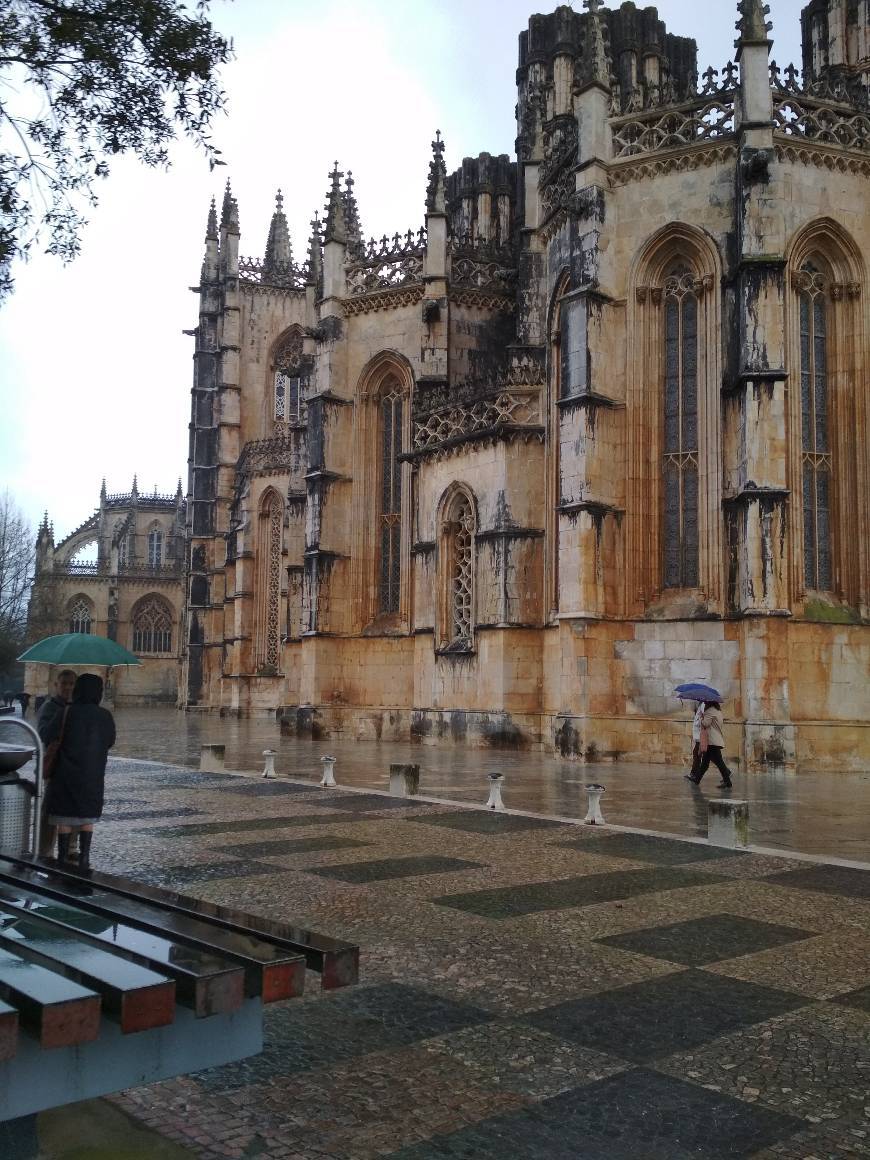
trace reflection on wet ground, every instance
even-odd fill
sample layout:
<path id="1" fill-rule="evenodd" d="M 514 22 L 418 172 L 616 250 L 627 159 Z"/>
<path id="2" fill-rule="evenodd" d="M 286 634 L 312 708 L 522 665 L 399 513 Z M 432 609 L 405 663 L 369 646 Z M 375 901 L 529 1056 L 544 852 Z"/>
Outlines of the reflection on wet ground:
<path id="1" fill-rule="evenodd" d="M 411 761 L 421 766 L 420 794 L 480 805 L 486 800 L 488 774 L 497 771 L 505 776 L 504 798 L 507 808 L 567 817 L 584 816 L 586 809 L 585 783 L 598 780 L 607 787 L 601 806 L 608 823 L 683 835 L 706 835 L 707 800 L 720 794 L 713 771 L 698 790 L 682 779 L 683 768 L 650 764 L 580 764 L 536 751 L 521 752 L 386 742 L 360 742 L 333 737 L 317 741 L 282 737 L 274 719 L 239 720 L 203 714 L 188 714 L 169 708 L 129 708 L 116 711 L 118 731 L 117 755 L 198 768 L 201 743 L 224 743 L 227 770 L 262 770 L 264 748 L 275 749 L 278 776 L 319 782 L 323 754 L 336 756 L 336 776 L 340 785 L 387 790 L 390 763 Z M 750 801 L 751 839 L 755 844 L 870 862 L 870 769 L 860 773 L 822 774 L 735 774 L 733 796 Z"/>

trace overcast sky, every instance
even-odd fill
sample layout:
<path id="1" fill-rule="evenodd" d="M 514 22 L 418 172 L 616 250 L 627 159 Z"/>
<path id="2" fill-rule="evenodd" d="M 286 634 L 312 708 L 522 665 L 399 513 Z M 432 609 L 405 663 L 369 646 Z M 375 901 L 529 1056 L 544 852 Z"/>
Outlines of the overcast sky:
<path id="1" fill-rule="evenodd" d="M 222 71 L 229 112 L 215 123 L 214 138 L 229 165 L 210 174 L 203 158 L 187 145 L 178 145 L 170 171 L 151 171 L 126 158 L 114 163 L 84 235 L 82 256 L 67 268 L 46 255 L 18 268 L 15 295 L 0 311 L 0 492 L 8 487 L 35 525 L 47 507 L 59 540 L 90 515 L 104 475 L 110 492 L 128 491 L 135 471 L 142 491 L 174 492 L 179 475 L 185 485 L 193 340 L 181 333 L 197 324 L 197 298 L 187 289 L 198 281 L 209 198 L 219 196 L 228 174 L 240 205 L 242 255 L 262 255 L 277 186 L 282 187 L 296 259 L 305 258 L 310 217 L 322 208 L 333 159 L 354 172 L 364 232 L 378 236 L 421 226 L 430 149 L 435 128 L 445 135 L 448 170 L 481 151 L 514 153 L 517 37 L 531 13 L 556 7 L 525 0 L 218 0 L 211 11 L 216 26 L 235 41 L 236 59 Z M 737 0 L 662 0 L 657 6 L 670 31 L 698 39 L 700 71 L 732 57 Z M 799 0 L 770 0 L 776 61 L 800 63 Z"/>

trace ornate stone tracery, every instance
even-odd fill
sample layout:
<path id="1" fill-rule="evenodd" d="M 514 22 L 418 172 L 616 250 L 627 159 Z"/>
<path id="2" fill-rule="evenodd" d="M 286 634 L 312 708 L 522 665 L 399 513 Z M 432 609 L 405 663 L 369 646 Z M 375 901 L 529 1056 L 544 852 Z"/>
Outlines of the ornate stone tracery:
<path id="1" fill-rule="evenodd" d="M 149 654 L 170 653 L 172 649 L 172 612 L 167 603 L 159 597 L 154 595 L 143 598 L 134 608 L 132 619 L 133 634 L 132 641 L 132 652 L 139 654 Z"/>
<path id="2" fill-rule="evenodd" d="M 284 505 L 278 493 L 270 488 L 264 495 L 260 508 L 258 556 L 258 590 L 257 663 L 259 670 L 275 675 L 279 670 L 281 658 L 281 573 L 283 540 Z"/>
<path id="3" fill-rule="evenodd" d="M 75 633 L 90 634 L 92 630 L 93 610 L 91 602 L 85 596 L 79 596 L 70 603 L 68 610 L 69 633 Z"/>

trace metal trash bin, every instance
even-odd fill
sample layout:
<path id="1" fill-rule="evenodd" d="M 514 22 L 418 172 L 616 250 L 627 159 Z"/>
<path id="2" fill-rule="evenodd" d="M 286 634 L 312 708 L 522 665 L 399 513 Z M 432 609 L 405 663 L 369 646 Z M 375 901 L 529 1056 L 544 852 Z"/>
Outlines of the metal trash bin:
<path id="1" fill-rule="evenodd" d="M 35 796 L 35 787 L 31 781 L 16 776 L 0 778 L 0 847 L 13 851 L 21 851 L 29 849 Z"/>
<path id="2" fill-rule="evenodd" d="M 38 789 L 35 783 L 18 775 L 17 771 L 35 756 L 37 748 L 32 745 L 18 745 L 0 742 L 0 847 L 15 851 L 30 849 L 33 821 L 34 800 Z"/>

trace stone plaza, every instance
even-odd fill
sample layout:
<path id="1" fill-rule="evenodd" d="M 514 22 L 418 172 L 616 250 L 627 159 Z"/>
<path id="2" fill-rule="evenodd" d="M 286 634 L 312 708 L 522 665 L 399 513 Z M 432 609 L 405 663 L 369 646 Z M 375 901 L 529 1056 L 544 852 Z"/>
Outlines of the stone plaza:
<path id="1" fill-rule="evenodd" d="M 304 996 L 267 1009 L 265 1051 L 252 1059 L 40 1116 L 40 1134 L 57 1138 L 77 1116 L 100 1137 L 115 1115 L 146 1158 L 300 1158 L 595 1157 L 667 1160 L 698 1157 L 818 1160 L 870 1155 L 870 868 L 800 855 L 733 851 L 695 837 L 689 814 L 674 819 L 681 838 L 553 820 L 537 814 L 483 810 L 484 768 L 454 775 L 478 806 L 386 796 L 358 785 L 386 785 L 388 762 L 405 756 L 396 746 L 349 747 L 335 771 L 358 788 L 319 788 L 319 747 L 277 744 L 277 779 L 262 779 L 263 723 L 225 723 L 228 765 L 240 764 L 249 776 L 199 772 L 189 767 L 200 736 L 183 743 L 168 711 L 118 713 L 122 737 L 108 776 L 109 799 L 95 848 L 95 867 L 347 939 L 361 946 L 360 984 L 327 994 L 313 978 Z M 454 792 L 428 760 L 444 751 L 417 749 L 422 785 Z M 568 801 L 577 766 L 564 762 L 552 800 Z M 608 821 L 621 824 L 629 797 L 612 794 Z M 870 798 L 866 784 L 851 787 L 857 816 Z M 658 829 L 668 829 L 669 798 L 662 793 Z M 700 796 L 669 770 L 685 801 Z M 612 790 L 625 770 L 613 766 L 606 778 Z M 130 756 L 150 745 L 151 760 Z"/>

